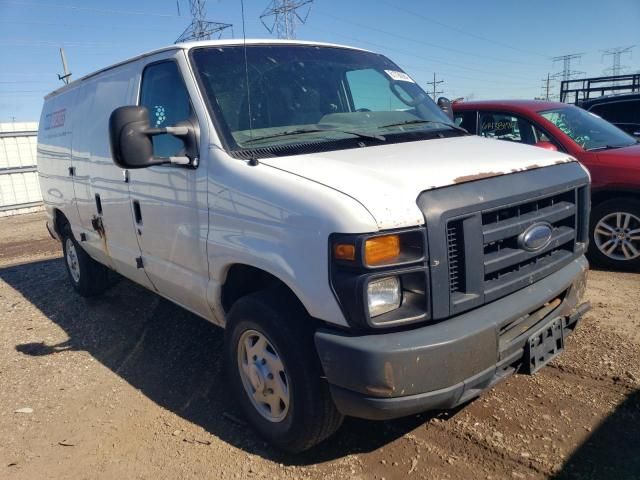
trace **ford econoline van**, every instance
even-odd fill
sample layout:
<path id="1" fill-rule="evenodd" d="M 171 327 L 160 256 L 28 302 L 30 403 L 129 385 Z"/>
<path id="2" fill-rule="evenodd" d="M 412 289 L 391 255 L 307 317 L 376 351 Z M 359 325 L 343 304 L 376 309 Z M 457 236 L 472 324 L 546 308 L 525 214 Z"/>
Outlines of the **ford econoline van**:
<path id="1" fill-rule="evenodd" d="M 46 97 L 38 137 L 38 167 L 50 233 L 61 242 L 71 285 L 80 296 L 98 295 L 110 286 L 108 273 L 112 270 L 225 329 L 226 384 L 215 390 L 233 393 L 253 428 L 272 443 L 289 452 L 308 449 L 337 431 L 344 416 L 381 420 L 464 404 L 514 372 L 534 373 L 563 350 L 565 341 L 588 306 L 580 302 L 585 288 L 590 179 L 584 168 L 567 154 L 475 137 L 454 124 L 411 77 L 385 56 L 356 48 L 308 42 L 265 40 L 224 40 L 172 45 L 103 69 L 60 88 Z"/>

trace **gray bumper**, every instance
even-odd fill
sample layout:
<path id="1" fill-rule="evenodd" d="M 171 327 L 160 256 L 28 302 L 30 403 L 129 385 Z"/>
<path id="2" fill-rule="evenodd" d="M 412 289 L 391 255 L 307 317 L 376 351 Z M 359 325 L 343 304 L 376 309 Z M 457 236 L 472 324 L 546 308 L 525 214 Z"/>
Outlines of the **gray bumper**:
<path id="1" fill-rule="evenodd" d="M 560 270 L 528 287 L 499 300 L 469 312 L 441 322 L 411 330 L 384 334 L 353 336 L 340 332 L 320 330 L 315 335 L 315 344 L 337 408 L 345 415 L 371 419 L 390 419 L 433 409 L 452 408 L 473 398 L 514 372 L 521 362 L 528 337 L 535 329 L 551 319 L 561 317 L 565 335 L 569 335 L 588 306 L 578 304 L 584 292 L 588 265 L 585 257 L 579 257 Z"/>

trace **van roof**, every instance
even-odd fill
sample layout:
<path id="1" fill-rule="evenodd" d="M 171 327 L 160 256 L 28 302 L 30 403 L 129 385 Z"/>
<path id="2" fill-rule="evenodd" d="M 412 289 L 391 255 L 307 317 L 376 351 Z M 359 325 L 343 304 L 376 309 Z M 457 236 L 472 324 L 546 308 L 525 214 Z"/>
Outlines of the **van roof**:
<path id="1" fill-rule="evenodd" d="M 305 45 L 329 47 L 366 51 L 365 49 L 343 45 L 330 43 L 310 41 L 271 39 L 240 39 L 209 40 L 178 43 L 149 51 L 103 68 L 88 74 L 73 81 L 51 92 L 45 96 L 45 100 L 72 88 L 76 86 L 83 81 L 96 75 L 114 68 L 161 52 L 173 50 L 189 50 L 195 48 L 207 46 L 228 46 L 245 45 L 276 44 Z"/>

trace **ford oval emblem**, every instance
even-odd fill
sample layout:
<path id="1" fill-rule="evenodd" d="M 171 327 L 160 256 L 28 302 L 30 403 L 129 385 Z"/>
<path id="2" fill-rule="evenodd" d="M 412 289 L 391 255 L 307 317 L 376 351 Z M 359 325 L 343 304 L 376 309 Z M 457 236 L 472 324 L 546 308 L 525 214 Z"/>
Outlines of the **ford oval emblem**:
<path id="1" fill-rule="evenodd" d="M 550 243 L 553 232 L 553 228 L 550 224 L 545 222 L 546 223 L 537 223 L 529 227 L 522 233 L 518 236 L 518 245 L 525 250 L 532 252 L 540 250 L 546 247 Z"/>

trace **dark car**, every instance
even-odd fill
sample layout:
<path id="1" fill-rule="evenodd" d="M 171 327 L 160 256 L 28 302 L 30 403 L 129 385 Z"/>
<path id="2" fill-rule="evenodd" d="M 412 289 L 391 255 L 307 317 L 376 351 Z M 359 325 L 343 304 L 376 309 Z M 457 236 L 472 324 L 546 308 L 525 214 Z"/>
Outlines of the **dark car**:
<path id="1" fill-rule="evenodd" d="M 515 100 L 502 101 L 454 102 L 453 107 L 456 124 L 475 134 L 490 138 L 527 144 L 568 153 L 579 160 L 590 172 L 592 180 L 592 211 L 590 223 L 590 236 L 589 257 L 593 264 L 619 269 L 640 270 L 640 141 L 594 114 L 575 106 L 556 102 Z"/>
<path id="2" fill-rule="evenodd" d="M 640 138 L 640 93 L 631 93 L 629 94 L 608 95 L 581 101 L 578 105 L 586 110 L 596 114 L 615 125 L 626 132 Z"/>

